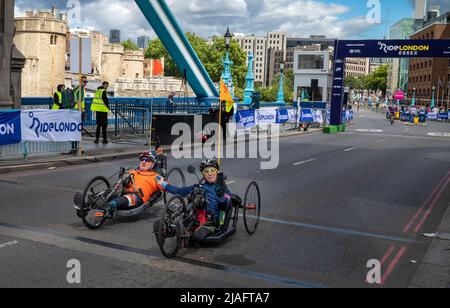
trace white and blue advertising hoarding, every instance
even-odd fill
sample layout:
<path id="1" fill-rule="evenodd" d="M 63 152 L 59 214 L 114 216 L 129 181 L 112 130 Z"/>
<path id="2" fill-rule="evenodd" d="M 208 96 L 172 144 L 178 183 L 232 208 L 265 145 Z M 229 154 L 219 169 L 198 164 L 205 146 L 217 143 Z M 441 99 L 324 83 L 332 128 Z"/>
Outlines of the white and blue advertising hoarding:
<path id="1" fill-rule="evenodd" d="M 239 127 L 246 129 L 256 126 L 256 123 L 255 110 L 240 110 L 242 111 L 238 111 L 236 117 L 236 121 Z"/>
<path id="2" fill-rule="evenodd" d="M 276 123 L 279 124 L 287 123 L 289 120 L 290 119 L 288 110 L 286 109 L 278 109 L 277 114 Z"/>
<path id="3" fill-rule="evenodd" d="M 22 139 L 21 132 L 21 111 L 9 111 L 7 112 L 0 112 L 0 145 L 4 145 L 15 144 L 20 143 Z"/>
<path id="4" fill-rule="evenodd" d="M 289 118 L 288 123 L 297 123 L 298 119 L 297 118 L 297 110 L 293 109 L 288 109 L 288 114 Z"/>
<path id="5" fill-rule="evenodd" d="M 41 142 L 59 142 L 72 141 L 77 142 L 81 141 L 82 125 L 82 120 L 81 113 L 77 111 L 67 110 L 56 111 L 44 110 L 25 110 L 21 112 L 21 127 L 22 141 Z"/>
<path id="6" fill-rule="evenodd" d="M 257 123 L 260 124 L 275 124 L 277 119 L 277 109 L 270 109 L 264 110 L 266 109 L 256 110 L 257 119 Z"/>
<path id="7" fill-rule="evenodd" d="M 314 121 L 314 117 L 313 113 L 311 109 L 301 109 L 300 118 L 300 122 L 307 123 L 313 123 Z"/>

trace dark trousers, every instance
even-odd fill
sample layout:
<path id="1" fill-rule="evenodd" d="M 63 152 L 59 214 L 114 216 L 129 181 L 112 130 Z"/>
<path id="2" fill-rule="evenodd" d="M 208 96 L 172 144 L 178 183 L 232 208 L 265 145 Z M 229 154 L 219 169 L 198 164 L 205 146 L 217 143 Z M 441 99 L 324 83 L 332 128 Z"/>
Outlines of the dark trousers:
<path id="1" fill-rule="evenodd" d="M 108 117 L 108 113 L 102 112 L 96 112 L 96 121 L 97 125 L 96 132 L 96 139 L 98 140 L 100 137 L 100 130 L 102 130 L 103 134 L 103 140 L 107 141 L 107 137 Z"/>

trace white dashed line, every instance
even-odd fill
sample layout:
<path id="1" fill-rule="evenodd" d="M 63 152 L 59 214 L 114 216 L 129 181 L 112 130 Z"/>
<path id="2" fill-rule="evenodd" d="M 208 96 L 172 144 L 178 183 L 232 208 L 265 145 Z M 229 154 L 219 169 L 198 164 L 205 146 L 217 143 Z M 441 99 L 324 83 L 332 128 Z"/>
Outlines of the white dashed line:
<path id="1" fill-rule="evenodd" d="M 373 142 L 376 144 L 384 142 L 389 140 L 391 138 L 387 138 Z"/>
<path id="2" fill-rule="evenodd" d="M 236 181 L 230 181 L 225 184 L 227 185 L 231 185 L 236 183 Z"/>
<path id="3" fill-rule="evenodd" d="M 0 249 L 2 249 L 13 246 L 18 244 L 18 241 L 11 241 L 13 242 L 4 243 L 0 245 Z"/>
<path id="4" fill-rule="evenodd" d="M 356 150 L 356 148 L 351 148 L 344 150 L 344 152 L 348 152 Z"/>
<path id="5" fill-rule="evenodd" d="M 308 160 L 300 162 L 294 164 L 294 166 L 297 166 L 306 164 L 310 162 L 316 161 L 316 159 L 312 159 Z"/>

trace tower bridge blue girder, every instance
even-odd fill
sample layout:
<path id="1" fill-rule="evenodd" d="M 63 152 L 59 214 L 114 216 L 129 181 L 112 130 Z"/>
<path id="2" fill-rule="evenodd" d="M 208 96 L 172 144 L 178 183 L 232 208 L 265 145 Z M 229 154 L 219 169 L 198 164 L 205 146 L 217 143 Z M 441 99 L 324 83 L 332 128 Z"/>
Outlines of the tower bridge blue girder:
<path id="1" fill-rule="evenodd" d="M 198 98 L 208 98 L 219 97 L 218 91 L 203 65 L 188 40 L 178 23 L 175 17 L 168 6 L 165 0 L 134 0 L 151 26 L 174 61 L 181 72 L 186 72 L 186 78 L 193 91 Z"/>

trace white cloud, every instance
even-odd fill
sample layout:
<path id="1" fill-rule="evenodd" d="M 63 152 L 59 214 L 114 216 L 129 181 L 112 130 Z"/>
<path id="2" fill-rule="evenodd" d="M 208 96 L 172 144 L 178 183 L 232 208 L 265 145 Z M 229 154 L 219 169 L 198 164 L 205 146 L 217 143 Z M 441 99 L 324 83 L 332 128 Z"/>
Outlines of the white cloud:
<path id="1" fill-rule="evenodd" d="M 308 36 L 314 34 L 322 34 L 332 37 L 346 38 L 351 36 L 356 37 L 373 26 L 368 23 L 364 17 L 354 17 L 350 19 L 343 19 L 343 15 L 351 12 L 351 8 L 347 6 L 318 0 L 234 0 L 230 1 L 216 0 L 167 0 L 177 19 L 185 31 L 194 32 L 204 37 L 223 35 L 228 25 L 233 32 L 250 33 L 262 35 L 270 31 L 285 31 L 291 36 Z M 146 35 L 155 36 L 149 25 L 135 3 L 130 0 L 96 0 L 92 1 L 82 2 L 81 16 L 82 20 L 80 24 L 71 24 L 70 27 L 83 26 L 90 26 L 109 35 L 109 30 L 113 28 L 122 30 L 122 39 L 135 39 L 139 36 Z M 18 4 L 18 13 L 22 13 L 24 9 L 33 6 L 34 0 L 20 0 Z M 39 3 L 39 6 L 45 5 L 45 1 Z M 52 6 L 49 1 L 48 7 Z"/>
<path id="2" fill-rule="evenodd" d="M 14 12 L 14 17 L 24 17 L 25 15 L 25 10 L 20 8 L 16 6 L 15 5 Z"/>

